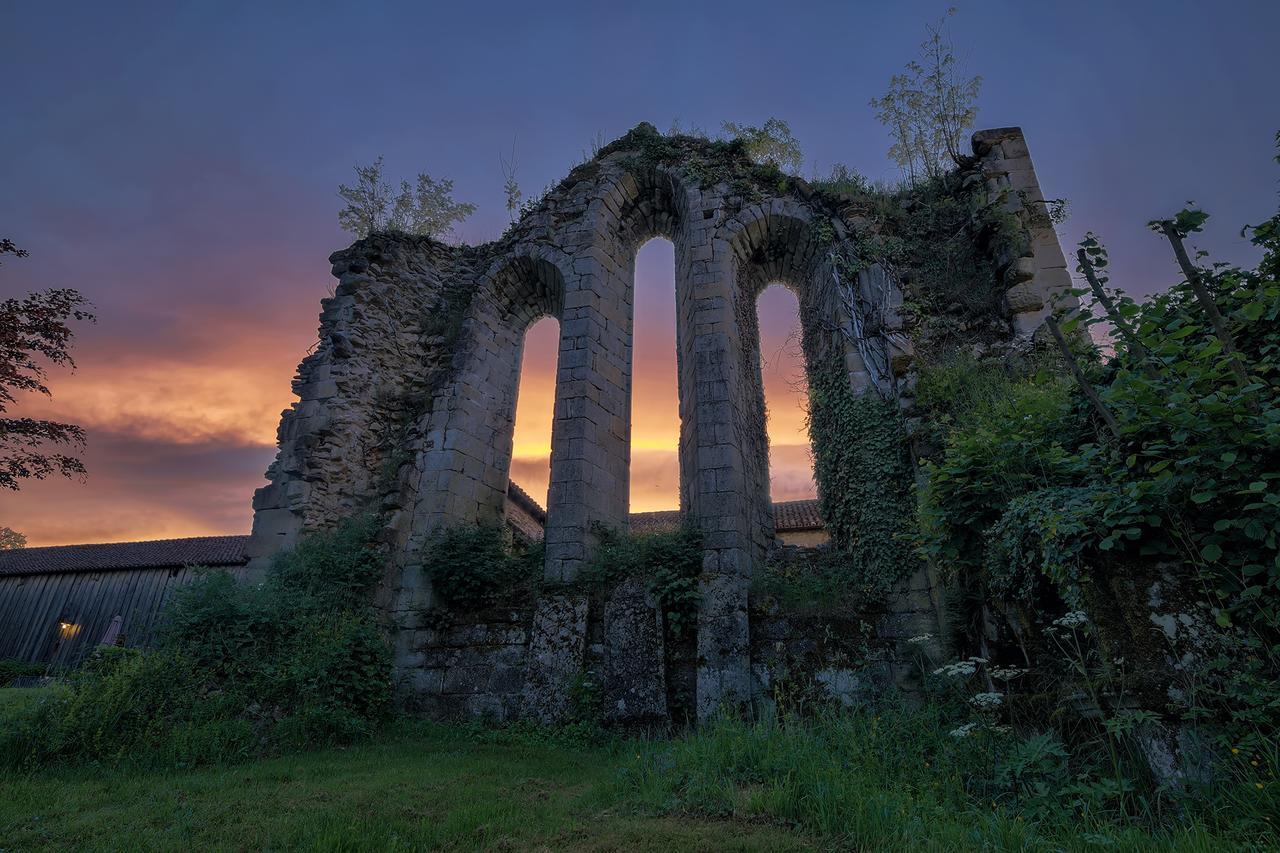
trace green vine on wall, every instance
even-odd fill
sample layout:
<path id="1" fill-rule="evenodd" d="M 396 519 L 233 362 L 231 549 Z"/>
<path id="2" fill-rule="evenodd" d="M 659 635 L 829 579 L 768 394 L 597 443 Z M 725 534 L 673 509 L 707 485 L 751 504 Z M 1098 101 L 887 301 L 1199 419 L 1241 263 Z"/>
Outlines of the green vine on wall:
<path id="1" fill-rule="evenodd" d="M 896 399 L 885 399 L 873 393 L 855 395 L 841 361 L 832 359 L 811 369 L 809 428 L 815 456 L 815 471 L 821 512 L 836 548 L 848 557 L 848 571 L 855 588 L 870 596 L 883 595 L 917 564 L 910 542 L 915 525 L 914 471 L 907 450 L 903 420 Z"/>

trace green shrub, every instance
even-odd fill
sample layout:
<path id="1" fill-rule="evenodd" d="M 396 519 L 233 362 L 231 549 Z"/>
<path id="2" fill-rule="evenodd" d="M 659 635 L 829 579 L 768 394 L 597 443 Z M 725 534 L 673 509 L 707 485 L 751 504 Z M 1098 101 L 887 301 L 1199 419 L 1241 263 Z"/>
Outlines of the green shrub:
<path id="1" fill-rule="evenodd" d="M 702 532 L 687 522 L 675 531 L 635 535 L 622 535 L 607 529 L 600 529 L 601 543 L 593 562 L 583 574 L 583 583 L 596 586 L 610 586 L 628 577 L 643 578 L 654 595 L 663 614 L 668 628 L 677 636 L 695 628 L 700 597 L 699 582 L 704 554 Z"/>
<path id="2" fill-rule="evenodd" d="M 433 535 L 423 550 L 423 567 L 435 593 L 447 606 L 463 610 L 471 610 L 492 604 L 495 599 L 536 575 L 540 565 L 535 566 L 536 557 L 515 553 L 508 543 L 508 535 L 502 527 L 495 525 L 460 525 L 443 529 Z M 531 553 L 541 555 L 541 549 L 534 549 Z"/>
<path id="3" fill-rule="evenodd" d="M 0 659 L 0 688 L 4 687 L 17 678 L 26 677 L 36 677 L 44 675 L 46 669 L 45 665 L 26 662 L 14 659 Z"/>
<path id="4" fill-rule="evenodd" d="M 263 584 L 238 583 L 225 572 L 206 572 L 177 594 L 165 611 L 159 646 L 153 650 L 102 649 L 72 677 L 70 689 L 30 710 L 0 738 L 0 764 L 38 766 L 57 760 L 84 760 L 178 766 L 238 760 L 274 750 L 338 742 L 368 733 L 386 710 L 390 694 L 390 655 L 371 608 L 371 594 L 382 570 L 382 557 L 370 541 L 376 527 L 368 519 L 357 519 L 331 532 L 306 536 L 295 550 L 276 558 Z"/>
<path id="5" fill-rule="evenodd" d="M 1216 737 L 1219 748 L 1248 749 L 1274 740 L 1280 729 L 1280 392 L 1280 222 L 1279 215 L 1251 232 L 1265 256 L 1254 270 L 1219 264 L 1186 273 L 1203 286 L 1203 300 L 1188 280 L 1140 301 L 1109 290 L 1107 316 L 1084 310 L 1061 327 L 1074 344 L 1084 387 L 1060 372 L 1003 384 L 986 382 L 993 368 L 968 369 L 969 386 L 943 371 L 924 386 L 935 402 L 945 389 L 979 387 L 949 422 L 942 458 L 929 466 L 921 513 L 924 551 L 971 595 L 989 623 L 969 630 L 970 649 L 986 643 L 993 658 L 1026 661 L 1046 692 L 1054 692 L 1053 646 L 1036 635 L 1066 609 L 1091 611 L 1103 659 L 1066 677 L 1095 679 L 1103 687 L 1091 701 L 1096 706 L 1135 701 L 1156 720 L 1179 726 L 1192 724 Z M 1114 327 L 1113 352 L 1102 360 L 1087 347 L 1084 328 L 1105 320 Z M 1080 245 L 1101 288 L 1106 288 L 1107 252 L 1091 235 Z M 1198 230 L 1207 217 L 1199 211 L 1182 211 L 1168 226 L 1179 240 Z M 1153 627 L 1152 596 L 1177 627 L 1173 648 Z M 1124 718 L 1115 708 L 1102 708 L 1107 723 Z M 1222 332 L 1205 303 L 1222 316 Z"/>

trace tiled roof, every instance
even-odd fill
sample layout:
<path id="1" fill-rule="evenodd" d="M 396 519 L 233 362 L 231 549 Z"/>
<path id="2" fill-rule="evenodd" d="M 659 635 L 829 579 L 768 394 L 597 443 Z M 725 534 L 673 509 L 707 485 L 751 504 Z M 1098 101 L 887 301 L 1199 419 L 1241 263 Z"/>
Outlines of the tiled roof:
<path id="1" fill-rule="evenodd" d="M 821 529 L 825 526 L 819 514 L 817 499 L 773 503 L 775 526 L 778 532 Z M 677 529 L 681 522 L 681 513 L 677 510 L 665 510 L 656 512 L 634 513 L 630 516 L 630 533 L 641 534 L 667 532 Z"/>
<path id="2" fill-rule="evenodd" d="M 546 512 L 533 498 L 513 481 L 509 481 L 507 495 L 509 500 L 521 507 L 525 512 L 540 524 L 545 524 L 546 518 Z"/>
<path id="3" fill-rule="evenodd" d="M 642 513 L 632 513 L 629 518 L 630 532 L 634 534 L 647 534 L 673 531 L 680 527 L 682 516 L 680 510 L 664 510 Z"/>
<path id="4" fill-rule="evenodd" d="M 185 565 L 228 566 L 242 565 L 246 562 L 245 547 L 249 539 L 248 535 L 231 535 L 102 544 L 31 547 L 0 552 L 0 575 L 17 575 L 83 571 L 116 570 L 181 566 Z"/>
<path id="5" fill-rule="evenodd" d="M 819 513 L 819 505 L 816 499 L 776 502 L 773 505 L 776 530 L 782 531 L 822 529 L 825 525 Z"/>

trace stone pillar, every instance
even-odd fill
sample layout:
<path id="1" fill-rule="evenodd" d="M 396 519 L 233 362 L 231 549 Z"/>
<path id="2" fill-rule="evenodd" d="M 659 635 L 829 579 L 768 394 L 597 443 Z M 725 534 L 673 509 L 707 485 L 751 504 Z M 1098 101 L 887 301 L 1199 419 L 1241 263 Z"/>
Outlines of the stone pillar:
<path id="1" fill-rule="evenodd" d="M 683 507 L 704 532 L 705 546 L 698 625 L 697 718 L 706 720 L 723 705 L 740 705 L 750 700 L 751 686 L 747 594 L 753 566 L 761 556 L 753 540 L 757 490 L 746 474 L 751 466 L 743 453 L 755 444 L 753 431 L 763 428 L 751 420 L 749 382 L 742 367 L 754 350 L 740 330 L 739 311 L 755 309 L 737 287 L 735 261 L 728 240 L 714 231 L 711 219 L 687 222 L 676 243 L 677 324 L 680 353 L 681 463 Z M 705 198 L 690 209 L 711 208 L 718 200 Z"/>
<path id="2" fill-rule="evenodd" d="M 1005 265 L 1006 303 L 1013 320 L 1015 331 L 1021 336 L 1029 336 L 1039 328 L 1054 306 L 1073 307 L 1078 304 L 1076 298 L 1067 293 L 1074 285 L 1047 209 L 1022 130 L 1016 127 L 977 131 L 972 138 L 974 152 L 980 159 L 981 174 L 985 177 L 989 200 L 1002 200 L 1004 208 L 1020 218 L 1028 238 L 1018 257 L 1000 259 Z"/>
<path id="3" fill-rule="evenodd" d="M 599 233 L 600 219 L 589 218 L 576 236 L 583 242 L 572 263 L 573 274 L 566 279 L 558 360 L 547 515 L 545 579 L 554 583 L 572 583 L 591 559 L 598 540 L 596 525 L 624 532 L 628 526 L 629 508 L 633 258 L 619 258 L 608 249 L 612 242 Z M 578 592 L 545 594 L 538 602 L 531 646 L 527 706 L 533 717 L 551 721 L 564 715 L 573 681 L 582 672 L 586 647 L 587 599 Z"/>
<path id="4" fill-rule="evenodd" d="M 631 355 L 631 272 L 607 268 L 594 248 L 574 262 L 575 275 L 567 281 L 558 359 L 546 535 L 546 578 L 555 582 L 572 582 L 590 558 L 596 538 L 591 528 L 597 523 L 625 531 L 629 510 Z"/>

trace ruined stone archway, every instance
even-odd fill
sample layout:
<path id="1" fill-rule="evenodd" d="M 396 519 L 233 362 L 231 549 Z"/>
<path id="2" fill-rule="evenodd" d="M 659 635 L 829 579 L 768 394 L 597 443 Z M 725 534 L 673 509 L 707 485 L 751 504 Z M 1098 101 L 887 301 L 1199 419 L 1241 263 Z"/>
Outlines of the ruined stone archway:
<path id="1" fill-rule="evenodd" d="M 423 659 L 424 615 L 434 602 L 421 565 L 421 548 L 440 527 L 500 519 L 508 487 L 512 434 L 524 332 L 537 317 L 556 316 L 560 326 L 546 529 L 546 580 L 567 589 L 593 557 L 600 528 L 625 529 L 628 524 L 634 265 L 636 249 L 650 237 L 666 237 L 675 245 L 682 510 L 702 529 L 705 543 L 697 640 L 696 708 L 699 718 L 755 696 L 748 609 L 749 583 L 774 542 L 754 300 L 767 283 L 779 280 L 798 293 L 807 367 L 836 360 L 852 394 L 893 394 L 909 349 L 888 323 L 867 324 L 860 304 L 870 293 L 892 302 L 895 281 L 873 265 L 841 283 L 835 257 L 858 251 L 849 238 L 856 225 L 833 200 L 750 160 L 741 146 L 688 137 L 665 137 L 643 124 L 576 168 L 497 241 L 480 246 L 448 246 L 423 238 L 377 233 L 330 257 L 340 286 L 323 304 L 319 346 L 301 365 L 294 387 L 301 400 L 281 418 L 279 454 L 257 496 L 251 553 L 258 565 L 308 530 L 324 529 L 357 512 L 381 515 L 389 561 L 378 602 L 395 643 L 398 690 L 410 701 L 450 692 Z M 585 665 L 589 614 L 584 597 L 566 591 L 542 596 L 526 637 L 521 668 L 500 691 L 476 690 L 498 706 L 466 709 L 553 717 L 563 711 L 570 683 Z M 1061 288 L 1060 253 L 1042 230 L 1032 234 L 1031 276 L 1014 279 L 1009 301 L 1019 332 L 1034 329 L 1048 292 Z M 994 185 L 1039 194 L 1020 135 L 1002 131 L 978 151 Z"/>

